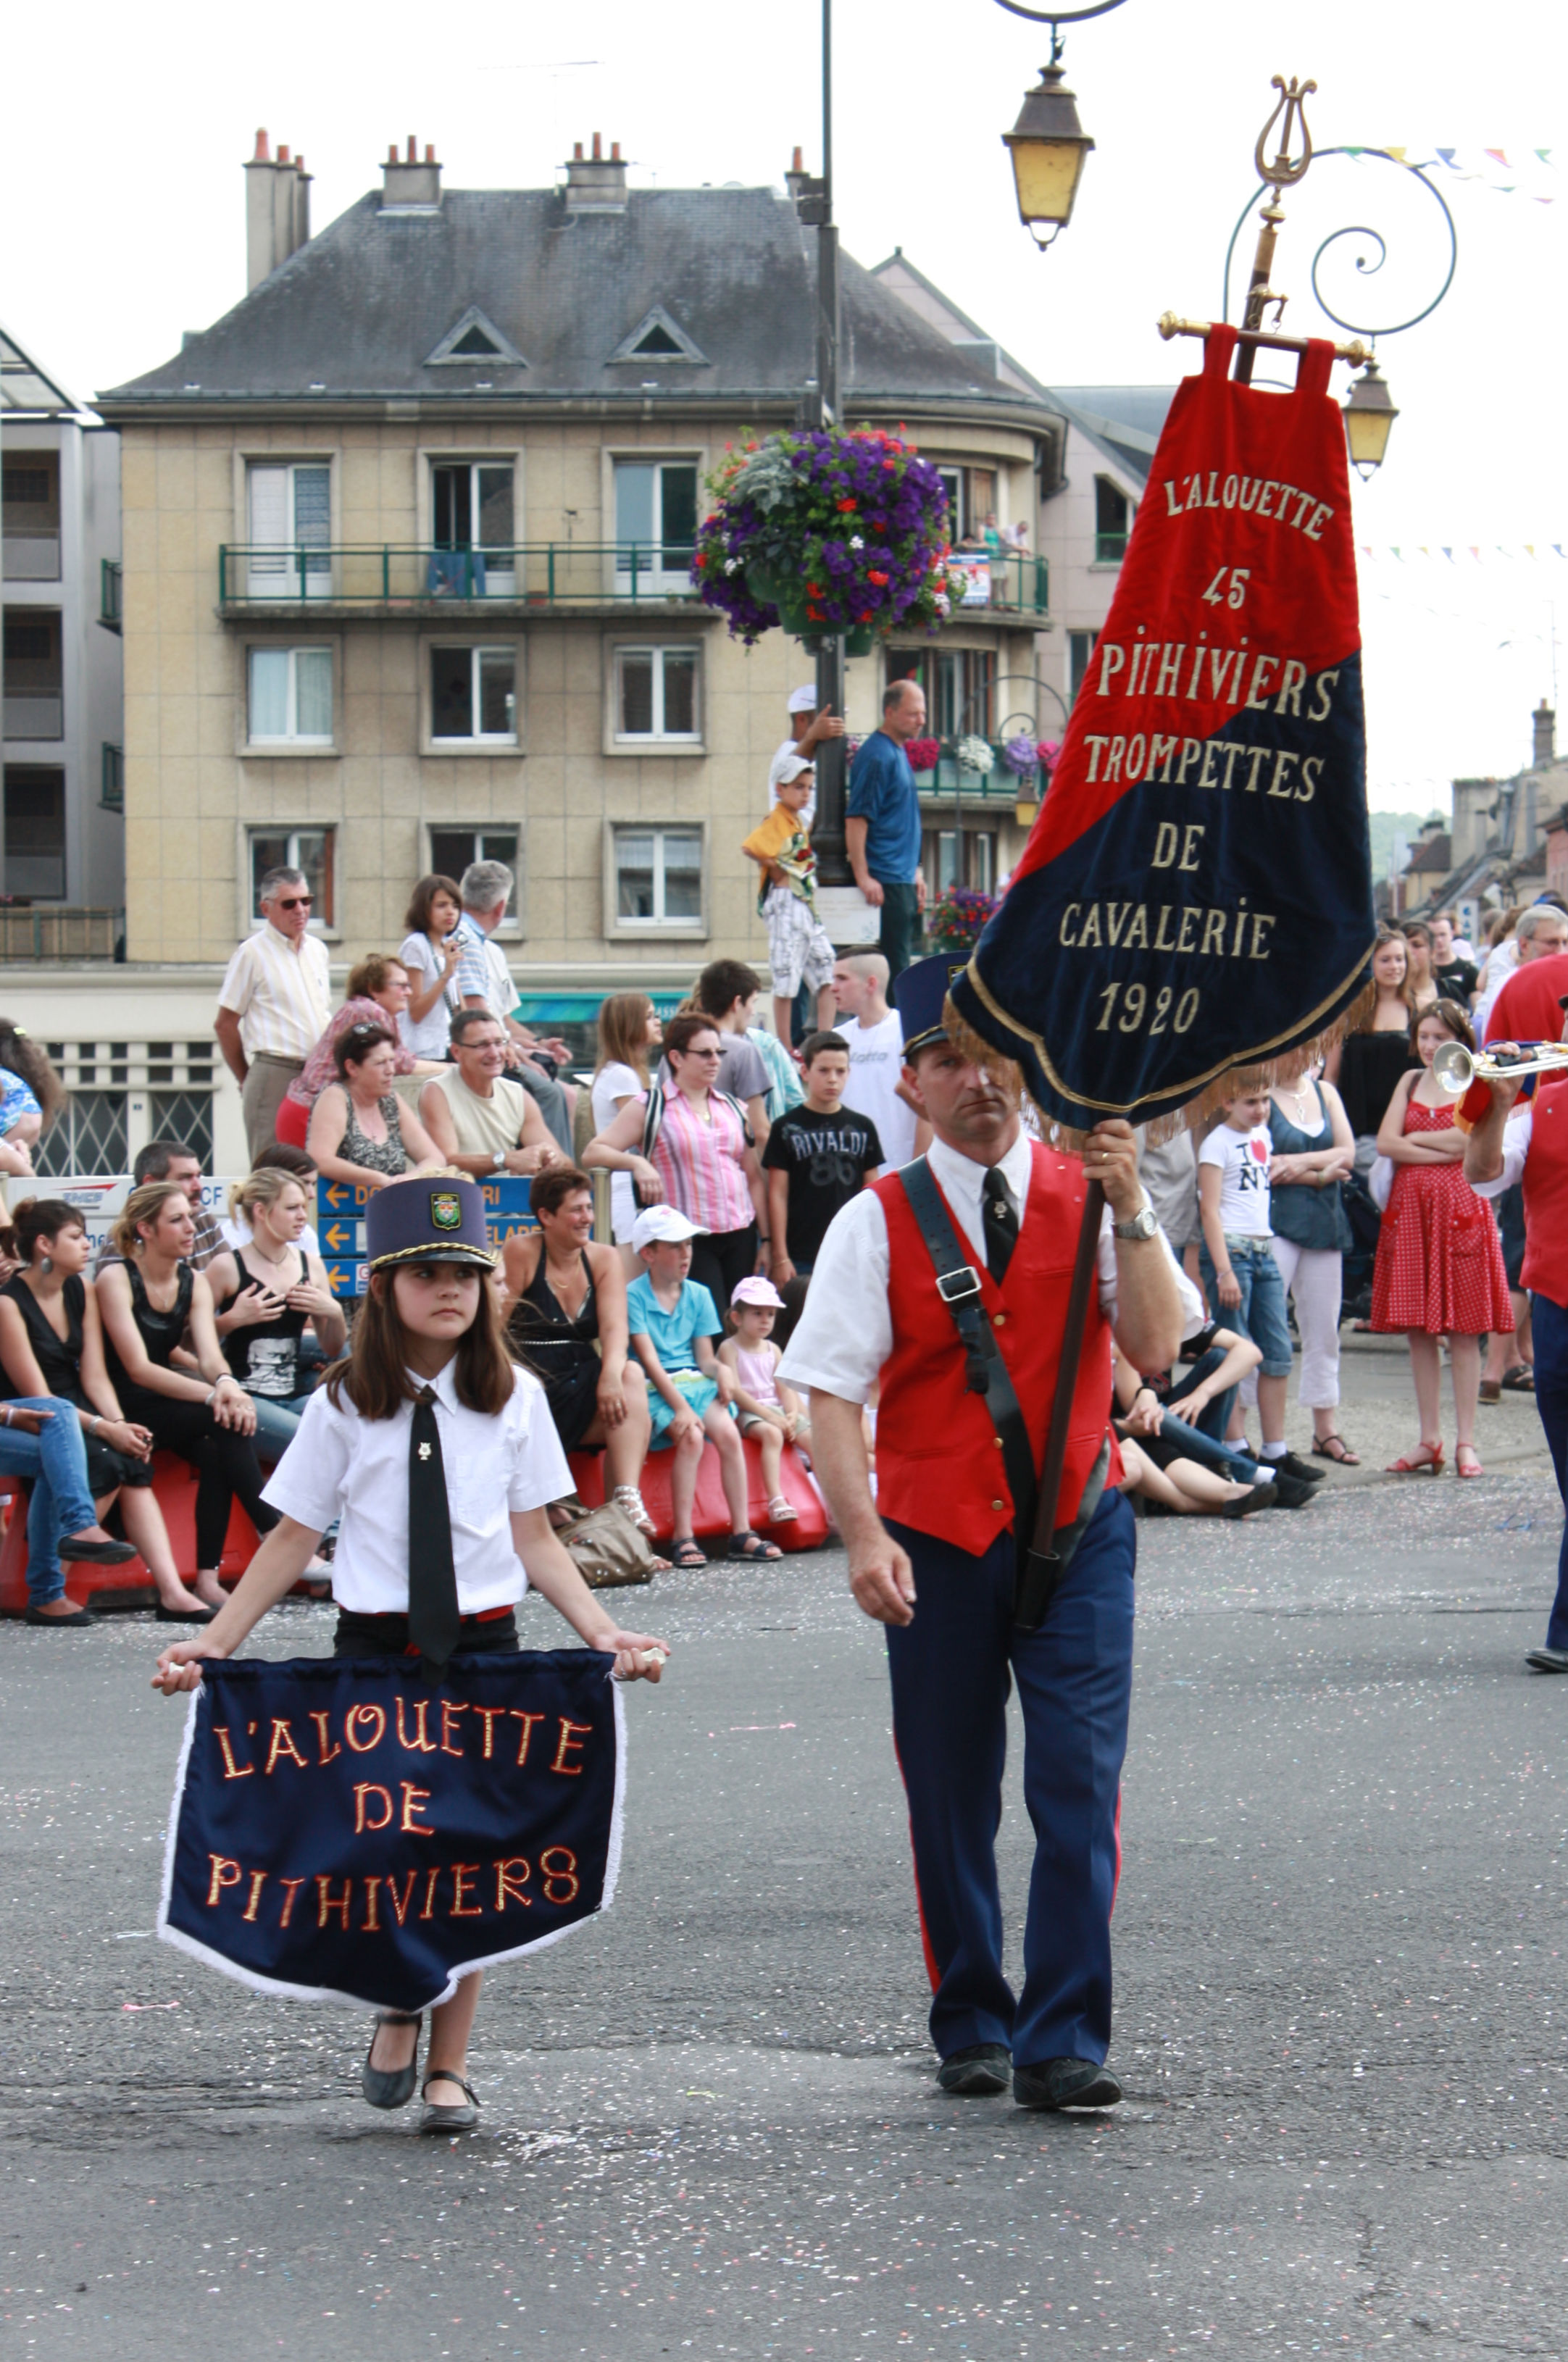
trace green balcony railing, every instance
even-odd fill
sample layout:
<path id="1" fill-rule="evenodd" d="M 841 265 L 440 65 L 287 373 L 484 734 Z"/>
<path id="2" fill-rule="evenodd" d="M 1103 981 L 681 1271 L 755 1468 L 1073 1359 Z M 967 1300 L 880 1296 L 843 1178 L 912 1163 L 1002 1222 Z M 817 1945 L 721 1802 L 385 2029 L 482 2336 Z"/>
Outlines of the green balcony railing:
<path id="1" fill-rule="evenodd" d="M 122 567 L 119 561 L 105 558 L 101 562 L 101 599 L 99 621 L 106 627 L 118 634 L 122 627 Z"/>
<path id="2" fill-rule="evenodd" d="M 101 783 L 100 804 L 103 809 L 123 812 L 125 795 L 125 761 L 123 745 L 104 741 L 101 747 Z"/>
<path id="3" fill-rule="evenodd" d="M 1040 780 L 1037 773 L 1026 783 L 1005 763 L 1000 741 L 991 743 L 994 762 L 989 773 L 980 774 L 961 764 L 950 747 L 944 746 L 933 772 L 915 774 L 917 792 L 922 801 L 952 803 L 955 797 L 965 801 L 1013 804 L 1021 800 L 1032 800 L 1040 795 Z"/>
<path id="4" fill-rule="evenodd" d="M 224 545 L 219 551 L 219 603 L 226 609 L 342 604 L 431 613 L 514 604 L 545 608 L 612 604 L 640 605 L 697 600 L 690 579 L 690 546 L 671 544 L 550 542 L 480 549 L 442 548 L 415 545 Z M 955 614 L 965 616 L 993 611 L 1043 615 L 1048 611 L 1049 568 L 1043 557 L 959 552 L 954 561 L 965 570 L 968 590 Z"/>

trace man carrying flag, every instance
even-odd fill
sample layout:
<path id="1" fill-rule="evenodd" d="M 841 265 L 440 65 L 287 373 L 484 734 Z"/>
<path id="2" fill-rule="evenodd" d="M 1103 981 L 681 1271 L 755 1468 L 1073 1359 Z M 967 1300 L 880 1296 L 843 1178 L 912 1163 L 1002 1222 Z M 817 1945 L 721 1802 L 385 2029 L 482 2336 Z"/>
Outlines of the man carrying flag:
<path id="1" fill-rule="evenodd" d="M 903 1079 L 935 1135 L 927 1157 L 874 1185 L 836 1217 L 825 1235 L 806 1310 L 780 1365 L 785 1378 L 812 1390 L 813 1462 L 846 1544 L 856 1602 L 887 1628 L 896 1745 L 908 1798 L 941 2088 L 968 2097 L 1007 2090 L 1025 2107 L 1105 2107 L 1121 2097 L 1105 2062 L 1110 2030 L 1110 1919 L 1119 1862 L 1118 1814 L 1131 1686 L 1135 1532 L 1109 1428 L 1111 1334 L 1136 1368 L 1165 1368 L 1176 1359 L 1184 1320 L 1177 1275 L 1139 1184 L 1132 1128 L 1112 1120 L 1091 1131 L 1081 1161 L 1031 1142 L 1021 1127 L 1017 1069 L 977 1060 L 950 1038 L 943 1012 L 955 968 L 942 956 L 908 968 L 894 988 L 905 1033 Z M 1104 1188 L 1106 1209 L 1055 1517 L 1057 1584 L 1037 1629 L 1017 1623 L 1020 1567 L 1035 1528 L 1036 1493 L 1061 1363 L 1077 1238 L 1090 1175 Z M 1038 1841 L 1031 1881 L 1021 1993 L 1015 1998 L 1001 1970 L 1002 1921 L 995 1858 L 1010 1676 L 1018 1685 L 1025 1728 L 1024 1789 Z M 879 1381 L 877 1500 L 870 1492 L 861 1412 Z"/>

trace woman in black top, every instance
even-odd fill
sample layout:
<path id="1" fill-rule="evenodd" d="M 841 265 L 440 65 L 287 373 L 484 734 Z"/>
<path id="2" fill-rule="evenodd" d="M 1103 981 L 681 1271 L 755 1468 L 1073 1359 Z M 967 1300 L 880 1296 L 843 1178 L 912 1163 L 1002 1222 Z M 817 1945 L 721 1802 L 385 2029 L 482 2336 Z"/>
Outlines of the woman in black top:
<path id="1" fill-rule="evenodd" d="M 213 1299 L 207 1279 L 184 1260 L 193 1245 L 194 1226 L 183 1185 L 157 1181 L 134 1189 L 113 1235 L 125 1261 L 107 1267 L 96 1281 L 110 1380 L 133 1418 L 150 1430 L 154 1443 L 184 1456 L 197 1470 L 195 1592 L 205 1605 L 216 1607 L 225 1600 L 217 1579 L 233 1500 L 237 1496 L 259 1535 L 271 1531 L 278 1518 L 261 1499 L 261 1478 L 252 1442 L 257 1416 L 250 1399 L 225 1364 L 214 1326 Z M 173 1365 L 172 1356 L 187 1331 L 199 1376 Z"/>
<path id="2" fill-rule="evenodd" d="M 304 1365 L 300 1349 L 305 1328 L 312 1325 L 328 1361 L 342 1352 L 347 1332 L 344 1316 L 331 1294 L 320 1257 L 306 1254 L 297 1243 L 307 1223 L 308 1201 L 303 1184 L 292 1174 L 266 1167 L 254 1172 L 230 1192 L 230 1217 L 249 1223 L 250 1241 L 216 1257 L 206 1272 L 215 1302 L 215 1330 L 229 1369 L 251 1397 L 257 1415 L 256 1443 L 259 1458 L 275 1462 L 292 1442 L 311 1392 L 314 1372 Z"/>
<path id="3" fill-rule="evenodd" d="M 532 1182 L 531 1205 L 539 1228 L 504 1242 L 503 1263 L 509 1343 L 516 1358 L 541 1378 L 563 1451 L 603 1449 L 605 1498 L 619 1501 L 646 1535 L 656 1530 L 638 1490 L 652 1429 L 646 1384 L 640 1366 L 629 1360 L 625 1279 L 617 1250 L 592 1242 L 592 1188 L 588 1175 L 579 1169 L 558 1166 Z"/>
<path id="4" fill-rule="evenodd" d="M 160 1620 L 206 1621 L 211 1611 L 186 1588 L 179 1573 L 165 1524 L 152 1488 L 152 1437 L 147 1429 L 126 1419 L 107 1374 L 94 1287 L 85 1275 L 94 1250 L 80 1212 L 63 1200 L 26 1199 L 12 1211 L 10 1241 L 0 1238 L 6 1253 L 22 1265 L 0 1291 L 0 1374 L 6 1396 L 28 1398 L 45 1393 L 76 1405 L 83 1429 L 89 1484 L 101 1518 L 118 1496 L 121 1522 L 158 1588 Z"/>
<path id="5" fill-rule="evenodd" d="M 1372 962 L 1375 1003 L 1356 1032 L 1348 1034 L 1331 1052 L 1326 1064 L 1326 1079 L 1337 1087 L 1356 1142 L 1355 1174 L 1364 1179 L 1375 1156 L 1375 1138 L 1401 1073 L 1418 1063 L 1412 1047 L 1413 996 L 1408 977 L 1408 948 L 1404 937 L 1385 926 L 1378 929 Z"/>

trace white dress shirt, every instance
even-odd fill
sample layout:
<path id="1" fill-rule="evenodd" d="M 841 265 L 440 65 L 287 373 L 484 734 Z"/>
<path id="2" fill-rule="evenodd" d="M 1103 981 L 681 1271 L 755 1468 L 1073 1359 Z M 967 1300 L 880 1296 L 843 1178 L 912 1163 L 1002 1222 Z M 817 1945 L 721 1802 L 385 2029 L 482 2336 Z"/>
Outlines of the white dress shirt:
<path id="1" fill-rule="evenodd" d="M 226 969 L 219 998 L 219 1007 L 238 1016 L 242 1044 L 248 1059 L 267 1054 L 303 1064 L 331 1021 L 328 954 L 323 942 L 307 933 L 296 942 L 266 922 L 236 950 Z"/>
<path id="2" fill-rule="evenodd" d="M 1495 1180 L 1471 1184 L 1477 1195 L 1489 1199 L 1496 1198 L 1521 1181 L 1533 1133 L 1533 1102 L 1527 1102 L 1523 1107 L 1510 1113 L 1504 1129 L 1502 1171 Z"/>
<path id="3" fill-rule="evenodd" d="M 823 1390 L 845 1399 L 866 1404 L 892 1350 L 893 1333 L 889 1300 L 889 1251 L 885 1216 L 878 1195 L 867 1189 L 833 1218 L 816 1259 L 804 1312 L 790 1339 L 777 1374 L 797 1387 Z M 929 1165 L 978 1265 L 986 1264 L 982 1206 L 986 1167 L 937 1138 L 928 1152 Z M 1022 1221 L 1031 1180 L 1032 1144 L 1022 1130 L 999 1165 Z M 1116 1316 L 1116 1258 L 1111 1209 L 1103 1214 L 1098 1253 L 1099 1297 L 1102 1313 L 1113 1325 Z M 1150 1248 L 1164 1253 L 1181 1286 L 1186 1315 L 1196 1294 L 1160 1233 Z"/>
<path id="4" fill-rule="evenodd" d="M 408 1475 L 413 1403 L 403 1404 L 391 1419 L 367 1420 L 346 1399 L 335 1408 L 324 1386 L 310 1396 L 299 1429 L 262 1492 L 268 1505 L 317 1533 L 341 1518 L 332 1569 L 333 1595 L 339 1607 L 360 1614 L 407 1613 L 409 1598 Z M 465 1615 L 516 1604 L 527 1588 L 527 1575 L 513 1549 L 508 1515 L 545 1505 L 572 1493 L 572 1479 L 540 1384 L 528 1371 L 514 1369 L 512 1400 L 493 1418 L 459 1404 L 451 1363 L 432 1382 L 448 1501 L 459 1610 Z"/>

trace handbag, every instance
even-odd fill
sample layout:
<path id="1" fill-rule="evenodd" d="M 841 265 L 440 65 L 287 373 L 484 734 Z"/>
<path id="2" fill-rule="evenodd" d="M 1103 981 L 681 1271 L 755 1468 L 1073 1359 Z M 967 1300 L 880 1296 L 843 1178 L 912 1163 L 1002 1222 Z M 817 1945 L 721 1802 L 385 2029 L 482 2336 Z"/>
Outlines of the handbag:
<path id="1" fill-rule="evenodd" d="M 647 1539 L 625 1509 L 613 1500 L 591 1509 L 579 1503 L 571 1505 L 569 1522 L 556 1531 L 591 1590 L 651 1582 L 654 1553 Z"/>

